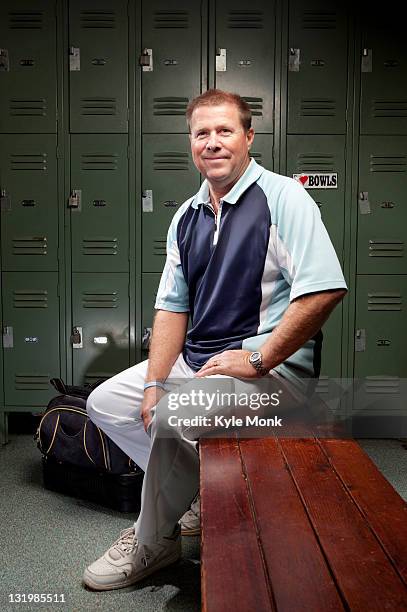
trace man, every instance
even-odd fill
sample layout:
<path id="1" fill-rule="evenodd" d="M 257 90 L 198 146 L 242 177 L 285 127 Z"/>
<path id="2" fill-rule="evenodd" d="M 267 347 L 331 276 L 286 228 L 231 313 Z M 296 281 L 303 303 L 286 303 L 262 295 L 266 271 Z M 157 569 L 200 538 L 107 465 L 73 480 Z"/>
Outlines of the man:
<path id="1" fill-rule="evenodd" d="M 165 381 L 176 378 L 188 379 L 188 389 L 207 376 L 220 376 L 237 384 L 267 376 L 271 382 L 285 380 L 300 389 L 305 377 L 319 376 L 322 335 L 320 329 L 333 309 L 346 294 L 346 286 L 337 257 L 321 219 L 319 209 L 301 185 L 292 179 L 267 171 L 250 159 L 249 151 L 254 137 L 249 107 L 238 95 L 211 89 L 192 101 L 187 110 L 192 154 L 195 165 L 205 179 L 198 193 L 182 205 L 175 215 L 168 232 L 167 259 L 158 291 L 149 360 L 126 370 L 99 386 L 88 399 L 89 417 L 145 470 L 140 517 L 133 526 L 124 531 L 108 551 L 85 570 L 84 583 L 91 588 L 102 590 L 128 586 L 178 559 L 181 554 L 179 520 L 195 498 L 199 487 L 199 462 L 195 440 L 199 438 L 199 428 L 192 437 L 183 426 L 172 426 L 158 417 L 165 400 Z M 195 502 L 192 516 L 198 516 Z M 188 316 L 192 326 L 187 334 Z"/>

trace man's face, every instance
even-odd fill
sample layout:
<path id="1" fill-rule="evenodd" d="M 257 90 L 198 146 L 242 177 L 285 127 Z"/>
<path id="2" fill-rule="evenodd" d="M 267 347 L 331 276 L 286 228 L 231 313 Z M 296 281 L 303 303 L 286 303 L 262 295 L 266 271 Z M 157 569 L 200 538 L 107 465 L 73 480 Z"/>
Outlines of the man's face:
<path id="1" fill-rule="evenodd" d="M 203 176 L 216 188 L 221 189 L 227 186 L 230 187 L 238 180 L 245 170 L 249 161 L 248 151 L 253 141 L 254 133 L 252 127 L 246 132 L 242 125 L 238 108 L 233 104 L 228 103 L 216 106 L 199 106 L 193 112 L 190 123 L 190 135 L 191 149 L 194 163 Z"/>

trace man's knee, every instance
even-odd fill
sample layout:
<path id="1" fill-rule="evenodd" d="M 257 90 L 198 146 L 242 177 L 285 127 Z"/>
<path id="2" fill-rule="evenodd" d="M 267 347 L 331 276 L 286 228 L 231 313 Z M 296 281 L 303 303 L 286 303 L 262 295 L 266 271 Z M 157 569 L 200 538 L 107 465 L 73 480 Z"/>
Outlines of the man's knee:
<path id="1" fill-rule="evenodd" d="M 90 395 L 87 397 L 86 410 L 89 417 L 95 424 L 103 424 L 108 419 L 110 423 L 113 415 L 107 412 L 106 408 L 108 404 L 112 405 L 112 399 L 109 400 L 109 395 L 111 395 L 108 388 L 106 388 L 106 382 L 92 391 Z"/>

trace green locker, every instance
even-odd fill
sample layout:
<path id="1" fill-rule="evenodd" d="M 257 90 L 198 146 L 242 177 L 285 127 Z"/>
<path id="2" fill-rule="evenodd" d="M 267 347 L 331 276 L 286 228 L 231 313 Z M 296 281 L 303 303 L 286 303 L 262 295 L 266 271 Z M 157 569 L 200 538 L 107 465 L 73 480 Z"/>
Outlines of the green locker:
<path id="1" fill-rule="evenodd" d="M 128 23 L 127 0 L 101 0 L 97 2 L 90 0 L 70 0 L 69 25 L 69 52 L 70 132 L 124 133 L 128 131 Z"/>
<path id="2" fill-rule="evenodd" d="M 407 50 L 404 43 L 405 35 L 406 9 L 400 5 L 396 11 L 371 6 L 362 16 L 362 46 L 360 62 L 361 76 L 361 134 L 407 134 Z"/>
<path id="3" fill-rule="evenodd" d="M 344 133 L 346 129 L 347 56 L 347 16 L 346 5 L 341 5 L 333 0 L 318 0 L 311 3 L 300 0 L 291 0 L 289 11 L 289 46 L 287 50 L 288 80 L 288 132 L 308 134 L 333 134 Z"/>
<path id="4" fill-rule="evenodd" d="M 166 239 L 168 227 L 175 212 L 183 202 L 198 191 L 200 182 L 199 174 L 192 161 L 188 136 L 173 134 L 160 135 L 143 135 L 143 182 L 142 205 L 142 227 L 143 257 L 142 266 L 144 272 L 161 272 L 165 262 L 166 250 Z"/>
<path id="5" fill-rule="evenodd" d="M 314 184 L 325 176 L 325 185 L 334 183 L 333 178 L 337 174 L 336 188 L 310 188 L 309 193 L 316 202 L 320 208 L 321 216 L 336 250 L 339 259 L 343 264 L 344 214 L 345 168 L 344 150 L 345 140 L 343 136 L 314 135 L 294 136 L 290 134 L 287 138 L 287 176 L 298 174 L 308 177 L 314 176 Z M 333 312 L 322 330 L 324 334 L 321 371 L 325 376 L 338 377 L 341 373 L 341 352 L 340 341 L 342 333 L 342 316 L 343 302 Z"/>
<path id="6" fill-rule="evenodd" d="M 72 352 L 72 367 L 74 384 L 82 384 L 86 382 L 93 382 L 102 377 L 109 377 L 129 367 L 129 278 L 127 273 L 74 273 L 73 277 L 72 298 L 72 312 L 73 334 L 71 338 Z"/>
<path id="7" fill-rule="evenodd" d="M 263 2 L 259 0 L 235 0 L 231 3 L 218 0 L 216 4 L 216 50 L 210 50 L 216 53 L 215 72 L 216 88 L 238 92 L 248 102 L 253 114 L 253 126 L 257 132 L 269 133 L 273 131 L 274 84 L 275 24 L 275 11 L 274 2 Z"/>
<path id="8" fill-rule="evenodd" d="M 44 407 L 55 392 L 49 383 L 50 378 L 60 376 L 59 334 L 59 301 L 57 272 L 21 272 L 15 273 L 3 272 L 2 278 L 3 286 L 3 346 L 5 393 L 5 404 L 11 406 L 39 406 Z"/>
<path id="9" fill-rule="evenodd" d="M 15 271 L 52 271 L 58 269 L 58 226 L 57 171 L 57 149 L 56 136 L 51 134 L 31 135 L 3 135 L 0 141 L 0 188 L 7 193 L 7 202 L 1 211 L 1 237 L 2 265 L 4 270 Z"/>
<path id="10" fill-rule="evenodd" d="M 163 132 L 180 133 L 188 131 L 185 119 L 185 113 L 189 100 L 201 93 L 201 55 L 202 51 L 201 28 L 201 14 L 203 10 L 204 2 L 187 0 L 144 0 L 142 4 L 142 46 L 140 59 L 142 75 L 142 132 L 147 133 Z"/>
<path id="11" fill-rule="evenodd" d="M 16 0 L 12 2 L 6 0 L 0 7 L 0 38 L 1 42 L 0 61 L 0 132 L 19 133 L 55 133 L 57 124 L 56 103 L 56 0 Z"/>
<path id="12" fill-rule="evenodd" d="M 357 275 L 357 286 L 355 328 L 355 364 L 354 368 L 355 386 L 355 395 L 353 407 L 353 415 L 374 414 L 378 416 L 403 413 L 406 418 L 405 394 L 406 390 L 405 365 L 407 361 L 407 346 L 405 341 L 406 317 L 407 275 L 389 275 Z M 393 436 L 395 432 L 387 434 Z M 383 426 L 390 425 L 384 422 Z M 386 433 L 383 429 L 382 436 Z"/>
<path id="13" fill-rule="evenodd" d="M 260 134 L 256 133 L 253 144 L 250 151 L 250 156 L 258 163 L 267 169 L 272 171 L 274 167 L 273 148 L 273 135 L 265 134 Z"/>
<path id="14" fill-rule="evenodd" d="M 358 243 L 357 266 L 358 274 L 402 274 L 407 272 L 405 250 L 407 219 L 407 212 L 405 201 L 407 186 L 407 136 L 395 136 L 364 136 L 360 138 L 359 179 Z"/>
<path id="15" fill-rule="evenodd" d="M 161 275 L 160 273 L 142 273 L 142 340 L 143 358 L 147 359 L 152 326 L 155 312 L 154 307 Z"/>
<path id="16" fill-rule="evenodd" d="M 72 262 L 73 270 L 78 272 L 127 271 L 129 266 L 128 158 L 127 151 L 128 144 L 127 135 L 111 134 L 71 135 L 71 195 L 68 200 L 71 207 L 72 233 Z"/>

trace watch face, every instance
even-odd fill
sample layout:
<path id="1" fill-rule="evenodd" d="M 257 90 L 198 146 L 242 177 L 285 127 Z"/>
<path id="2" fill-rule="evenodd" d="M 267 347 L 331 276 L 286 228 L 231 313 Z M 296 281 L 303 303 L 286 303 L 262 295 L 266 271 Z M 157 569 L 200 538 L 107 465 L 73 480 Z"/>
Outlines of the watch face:
<path id="1" fill-rule="evenodd" d="M 261 356 L 260 352 L 254 352 L 250 355 L 249 360 L 251 364 L 258 362 L 260 360 L 261 362 Z"/>

